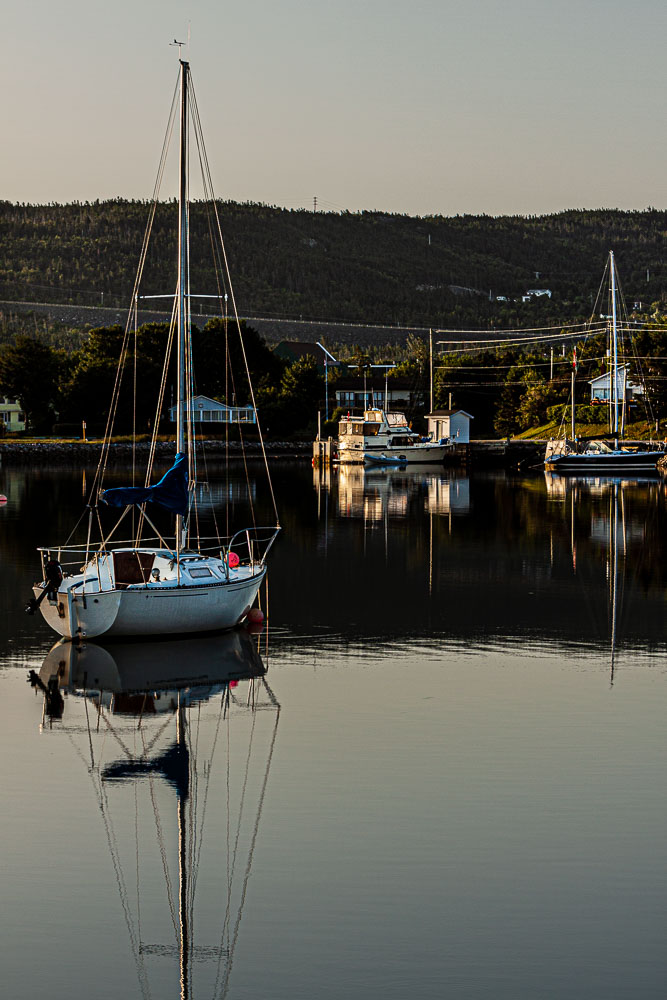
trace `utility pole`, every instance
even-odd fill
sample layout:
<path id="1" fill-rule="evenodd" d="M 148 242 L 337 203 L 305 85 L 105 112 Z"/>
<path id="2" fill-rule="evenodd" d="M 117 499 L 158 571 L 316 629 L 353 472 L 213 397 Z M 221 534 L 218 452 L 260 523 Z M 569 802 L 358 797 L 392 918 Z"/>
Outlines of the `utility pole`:
<path id="1" fill-rule="evenodd" d="M 553 345 L 551 345 L 550 354 L 550 379 L 552 382 L 553 378 L 553 372 L 554 354 L 554 350 Z"/>
<path id="2" fill-rule="evenodd" d="M 433 341 L 432 336 L 433 332 L 431 327 L 429 330 L 429 378 L 430 394 L 429 398 L 430 412 L 433 413 Z"/>
<path id="3" fill-rule="evenodd" d="M 329 401 L 328 378 L 328 363 L 329 359 L 337 365 L 338 364 L 337 360 L 324 346 L 321 342 L 317 342 L 317 346 L 321 348 L 324 354 L 325 384 L 325 420 L 329 420 Z"/>
<path id="4" fill-rule="evenodd" d="M 316 195 L 313 199 L 313 212 L 316 213 L 317 211 L 317 199 Z"/>

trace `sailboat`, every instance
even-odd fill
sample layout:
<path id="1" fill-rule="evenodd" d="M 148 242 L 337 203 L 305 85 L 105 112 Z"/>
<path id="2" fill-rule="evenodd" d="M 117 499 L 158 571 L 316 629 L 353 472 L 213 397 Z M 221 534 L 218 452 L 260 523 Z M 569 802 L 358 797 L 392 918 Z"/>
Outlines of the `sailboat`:
<path id="1" fill-rule="evenodd" d="M 576 449 L 576 441 L 569 442 L 565 439 L 555 439 L 548 441 L 545 456 L 545 468 L 549 471 L 568 474 L 614 475 L 625 472 L 643 472 L 656 470 L 658 461 L 667 453 L 663 450 L 623 446 L 619 439 L 619 424 L 621 395 L 625 396 L 625 369 L 619 368 L 618 349 L 617 303 L 617 277 L 614 253 L 609 251 L 610 293 L 612 309 L 611 344 L 612 349 L 611 380 L 611 393 L 613 445 L 603 440 L 589 441 L 581 452 Z M 574 416 L 574 392 L 572 392 L 572 410 Z"/>
<path id="2" fill-rule="evenodd" d="M 135 636 L 207 632 L 232 628 L 249 614 L 267 570 L 266 557 L 280 529 L 261 430 L 257 424 L 275 522 L 271 527 L 246 526 L 228 535 L 200 536 L 196 489 L 202 484 L 195 449 L 196 412 L 191 342 L 191 297 L 218 298 L 222 310 L 230 292 L 239 337 L 241 330 L 225 254 L 188 62 L 179 59 L 179 122 L 178 277 L 154 434 L 144 486 L 103 489 L 115 412 L 118 406 L 121 367 L 117 376 L 102 453 L 88 503 L 86 543 L 40 547 L 43 580 L 33 586 L 33 596 L 25 609 L 32 615 L 38 608 L 49 625 L 64 638 L 80 639 L 104 636 Z M 212 204 L 218 244 L 214 249 L 214 263 L 219 263 L 218 296 L 194 296 L 190 289 L 190 257 L 189 140 L 190 119 L 194 125 L 205 190 Z M 155 461 L 157 432 L 165 392 L 171 344 L 175 341 L 177 362 L 176 439 L 174 462 L 158 482 L 151 485 Z M 168 143 L 166 139 L 137 275 L 120 364 L 131 354 L 132 316 L 136 333 L 138 298 L 167 298 L 139 294 L 151 225 L 157 203 Z M 174 536 L 162 533 L 148 514 L 147 504 L 157 504 L 174 515 Z M 103 528 L 101 513 L 105 507 L 123 507 L 119 520 L 108 531 Z M 117 528 L 125 518 L 132 527 L 132 538 L 117 542 Z M 166 133 L 171 134 L 176 112 L 175 100 Z M 246 359 L 245 366 L 254 412 L 256 407 Z"/>
<path id="3" fill-rule="evenodd" d="M 59 641 L 48 653 L 38 673 L 31 670 L 29 681 L 44 694 L 41 729 L 50 739 L 66 734 L 93 788 L 110 853 L 131 954 L 142 996 L 166 995 L 164 985 L 178 976 L 178 995 L 184 1000 L 198 995 L 226 996 L 229 988 L 280 717 L 280 705 L 266 679 L 267 668 L 259 652 L 260 641 L 242 627 L 217 636 L 175 641 L 96 644 Z M 127 890 L 134 875 L 137 895 Z"/>

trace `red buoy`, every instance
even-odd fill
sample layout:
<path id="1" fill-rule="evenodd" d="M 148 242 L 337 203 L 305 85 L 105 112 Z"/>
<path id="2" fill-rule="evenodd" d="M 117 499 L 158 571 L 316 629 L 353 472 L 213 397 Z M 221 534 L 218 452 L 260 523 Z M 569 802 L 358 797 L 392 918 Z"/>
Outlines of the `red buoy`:
<path id="1" fill-rule="evenodd" d="M 247 616 L 247 621 L 252 624 L 259 624 L 263 623 L 264 619 L 264 614 L 261 609 L 257 608 L 251 608 Z"/>
<path id="2" fill-rule="evenodd" d="M 239 565 L 240 561 L 239 556 L 234 552 L 229 552 L 228 557 L 228 564 L 230 568 L 235 568 Z"/>
<path id="3" fill-rule="evenodd" d="M 8 498 L 3 494 L 0 494 L 0 504 L 4 504 L 8 502 Z"/>

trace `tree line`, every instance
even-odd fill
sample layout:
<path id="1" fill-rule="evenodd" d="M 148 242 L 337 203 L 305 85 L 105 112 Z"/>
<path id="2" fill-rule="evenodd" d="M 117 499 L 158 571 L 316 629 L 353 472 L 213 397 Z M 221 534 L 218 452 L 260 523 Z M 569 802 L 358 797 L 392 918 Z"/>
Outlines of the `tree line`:
<path id="1" fill-rule="evenodd" d="M 0 348 L 0 393 L 21 402 L 32 434 L 80 435 L 84 420 L 91 436 L 103 433 L 109 417 L 117 372 L 121 373 L 112 429 L 116 435 L 131 434 L 174 433 L 167 413 L 176 392 L 176 348 L 170 349 L 170 325 L 153 323 L 142 325 L 127 338 L 120 325 L 93 329 L 82 344 L 70 352 L 23 333 Z M 307 357 L 289 365 L 276 356 L 252 327 L 212 319 L 203 329 L 192 328 L 192 363 L 195 376 L 194 391 L 234 406 L 251 405 L 250 383 L 255 387 L 255 401 L 264 426 L 273 435 L 290 434 L 314 424 L 324 382 L 313 360 Z M 160 415 L 155 408 L 162 389 L 163 403 Z"/>
<path id="2" fill-rule="evenodd" d="M 220 202 L 218 206 L 240 314 L 412 326 L 499 329 L 588 318 L 609 248 L 615 249 L 627 300 L 659 305 L 667 300 L 667 265 L 664 254 L 665 211 L 624 212 L 617 210 L 570 211 L 537 217 L 445 216 L 414 217 L 376 212 L 317 212 L 288 210 L 264 205 Z M 119 306 L 128 305 L 149 207 L 144 201 L 115 200 L 90 203 L 23 205 L 0 202 L 0 299 Z M 175 285 L 176 203 L 164 201 L 157 206 L 143 284 L 149 292 L 165 292 Z M 208 248 L 210 215 L 203 203 L 193 203 L 191 221 L 191 272 L 197 275 L 198 292 L 218 291 Z M 534 288 L 548 288 L 553 295 L 524 303 L 521 296 Z"/>
<path id="3" fill-rule="evenodd" d="M 114 425 L 114 434 L 145 434 L 160 433 L 173 433 L 167 412 L 175 394 L 175 348 L 165 369 L 170 332 L 168 324 L 148 323 L 128 336 L 120 326 L 95 328 L 67 350 L 22 331 L 0 348 L 0 392 L 21 402 L 32 433 L 78 435 L 85 420 L 91 435 L 102 433 L 107 423 L 120 355 L 125 354 Z M 571 376 L 575 355 L 570 342 L 565 349 L 526 345 L 438 352 L 434 356 L 434 406 L 463 408 L 475 417 L 475 436 L 512 435 L 556 421 L 571 402 Z M 246 364 L 262 426 L 269 437 L 314 433 L 318 410 L 324 410 L 325 387 L 322 373 L 310 355 L 289 364 L 275 354 L 251 326 L 212 320 L 192 334 L 192 362 L 196 374 L 195 391 L 235 407 L 252 403 Z M 631 412 L 628 419 L 667 422 L 667 322 L 638 327 L 631 342 L 621 342 L 621 360 L 627 360 L 631 376 L 645 385 L 645 408 Z M 391 359 L 374 357 L 360 346 L 346 352 L 345 361 L 354 368 L 329 368 L 329 400 L 334 398 L 336 380 L 343 374 L 370 372 L 371 361 L 388 360 L 395 365 L 387 377 L 409 383 L 415 402 L 408 415 L 422 430 L 429 401 L 430 355 L 427 341 L 412 335 Z M 597 334 L 576 342 L 575 398 L 579 407 L 590 409 L 590 380 L 608 370 L 609 362 L 605 334 Z M 604 406 L 584 414 L 588 422 L 604 422 Z M 159 421 L 155 406 L 162 387 L 165 402 Z M 325 432 L 334 434 L 336 414 Z"/>

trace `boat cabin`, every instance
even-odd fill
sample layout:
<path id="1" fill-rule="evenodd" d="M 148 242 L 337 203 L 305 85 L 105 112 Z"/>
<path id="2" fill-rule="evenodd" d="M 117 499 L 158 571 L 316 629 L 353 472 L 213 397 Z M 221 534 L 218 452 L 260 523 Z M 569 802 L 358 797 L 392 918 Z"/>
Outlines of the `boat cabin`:
<path id="1" fill-rule="evenodd" d="M 363 417 L 349 416 L 342 419 L 339 423 L 339 451 L 355 449 L 363 450 L 365 444 L 380 447 L 403 447 L 413 445 L 420 441 L 419 435 L 411 430 L 404 413 L 398 412 L 387 412 L 378 408 L 365 410 Z"/>
<path id="2" fill-rule="evenodd" d="M 398 436 L 410 442 L 419 439 L 419 435 L 410 429 L 408 422 L 404 414 L 399 412 L 386 412 L 378 407 L 365 411 L 363 417 L 349 416 L 342 418 L 339 424 L 339 435 L 342 437 L 346 436 L 375 437 L 382 435 Z"/>

